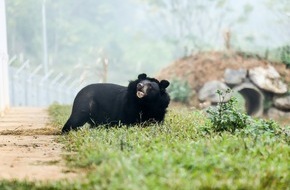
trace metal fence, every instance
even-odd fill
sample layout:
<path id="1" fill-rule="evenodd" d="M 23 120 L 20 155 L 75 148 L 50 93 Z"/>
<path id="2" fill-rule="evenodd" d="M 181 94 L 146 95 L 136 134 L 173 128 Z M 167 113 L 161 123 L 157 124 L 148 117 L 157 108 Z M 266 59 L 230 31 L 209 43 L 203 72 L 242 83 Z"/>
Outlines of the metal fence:
<path id="1" fill-rule="evenodd" d="M 9 60 L 9 80 L 10 102 L 10 106 L 47 106 L 53 103 L 68 104 L 72 104 L 74 97 L 81 87 L 78 79 L 73 80 L 70 76 L 66 76 L 62 73 L 57 73 L 50 69 L 47 73 L 43 73 L 42 65 L 31 67 L 29 61 L 30 60 L 22 60 L 18 58 L 14 57 Z"/>

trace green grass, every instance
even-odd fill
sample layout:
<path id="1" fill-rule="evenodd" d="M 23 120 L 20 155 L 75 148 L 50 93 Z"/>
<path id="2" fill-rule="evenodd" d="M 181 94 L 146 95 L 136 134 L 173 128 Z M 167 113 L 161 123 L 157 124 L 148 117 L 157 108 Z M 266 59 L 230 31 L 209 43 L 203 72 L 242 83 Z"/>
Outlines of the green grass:
<path id="1" fill-rule="evenodd" d="M 20 189 L 136 189 L 140 190 L 161 189 L 283 189 L 290 189 L 290 155 L 289 128 L 273 131 L 259 131 L 259 133 L 253 133 L 249 130 L 239 130 L 234 133 L 226 132 L 216 132 L 212 131 L 212 125 L 205 115 L 197 111 L 192 112 L 177 110 L 170 110 L 163 125 L 152 124 L 146 127 L 141 125 L 133 126 L 121 126 L 109 128 L 103 126 L 93 129 L 86 127 L 78 131 L 71 132 L 67 135 L 60 136 L 60 140 L 65 146 L 66 151 L 73 153 L 65 156 L 68 167 L 82 171 L 86 171 L 86 177 L 69 182 L 65 181 L 47 183 L 9 182 L 0 182 L 0 189 L 14 189 L 13 187 Z M 60 128 L 66 120 L 70 111 L 70 106 L 52 105 L 49 112 L 53 117 L 53 125 Z"/>

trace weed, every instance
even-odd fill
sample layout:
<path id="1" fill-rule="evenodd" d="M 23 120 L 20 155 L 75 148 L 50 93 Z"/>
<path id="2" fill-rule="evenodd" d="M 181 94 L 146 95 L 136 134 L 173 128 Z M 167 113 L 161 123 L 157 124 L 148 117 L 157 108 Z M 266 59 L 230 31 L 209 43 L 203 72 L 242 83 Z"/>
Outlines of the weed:
<path id="1" fill-rule="evenodd" d="M 232 92 L 229 88 L 224 94 L 222 91 L 217 91 L 217 93 L 220 97 L 220 101 L 216 107 L 213 107 L 207 110 L 208 116 L 212 124 L 210 127 L 205 127 L 202 129 L 208 133 L 210 133 L 211 128 L 215 132 L 222 132 L 226 131 L 235 134 L 241 134 L 242 136 L 246 136 L 250 135 L 255 138 L 259 135 L 278 136 L 282 139 L 289 144 L 290 140 L 289 139 L 290 130 L 289 127 L 282 128 L 273 120 L 269 120 L 253 118 L 246 114 L 241 112 L 237 107 L 237 102 L 235 97 L 231 97 L 228 102 L 224 101 L 226 95 Z"/>
<path id="2" fill-rule="evenodd" d="M 228 102 L 224 102 L 225 98 L 231 91 L 229 88 L 225 93 L 219 90 L 217 92 L 220 98 L 220 102 L 218 103 L 216 107 L 212 107 L 206 111 L 209 115 L 209 118 L 213 124 L 212 126 L 214 131 L 218 132 L 225 131 L 234 132 L 238 129 L 242 129 L 246 127 L 249 117 L 245 114 L 240 112 L 238 108 L 237 107 L 237 101 L 235 97 L 231 97 Z"/>

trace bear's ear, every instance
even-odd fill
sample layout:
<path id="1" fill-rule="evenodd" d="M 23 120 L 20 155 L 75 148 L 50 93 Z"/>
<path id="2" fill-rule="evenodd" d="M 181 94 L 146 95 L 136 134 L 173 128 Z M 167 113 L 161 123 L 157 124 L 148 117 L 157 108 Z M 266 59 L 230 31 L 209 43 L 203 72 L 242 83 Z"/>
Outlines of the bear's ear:
<path id="1" fill-rule="evenodd" d="M 145 79 L 146 79 L 147 75 L 144 73 L 138 75 L 138 79 L 142 80 Z"/>
<path id="2" fill-rule="evenodd" d="M 165 80 L 161 80 L 160 83 L 160 85 L 159 86 L 164 89 L 165 89 L 170 85 L 169 81 Z"/>

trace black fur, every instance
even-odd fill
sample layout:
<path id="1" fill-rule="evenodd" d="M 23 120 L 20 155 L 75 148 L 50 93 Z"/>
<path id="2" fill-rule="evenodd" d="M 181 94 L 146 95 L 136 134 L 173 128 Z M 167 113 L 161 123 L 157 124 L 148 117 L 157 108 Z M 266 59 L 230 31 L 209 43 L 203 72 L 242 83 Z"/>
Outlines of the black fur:
<path id="1" fill-rule="evenodd" d="M 133 124 L 148 121 L 162 122 L 165 116 L 166 110 L 170 102 L 170 98 L 166 90 L 170 83 L 166 80 L 161 80 L 160 82 L 154 78 L 150 78 L 145 74 L 140 74 L 136 80 L 130 81 L 128 87 L 121 86 L 119 85 L 106 83 L 92 84 L 85 87 L 78 93 L 74 101 L 71 115 L 61 131 L 65 133 L 71 130 L 74 130 L 82 126 L 87 122 L 93 126 L 103 124 L 115 125 L 120 124 Z M 137 95 L 138 90 L 143 97 L 139 98 Z"/>

